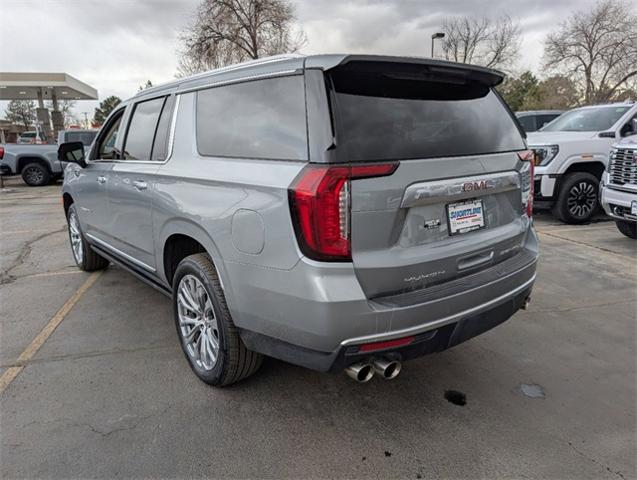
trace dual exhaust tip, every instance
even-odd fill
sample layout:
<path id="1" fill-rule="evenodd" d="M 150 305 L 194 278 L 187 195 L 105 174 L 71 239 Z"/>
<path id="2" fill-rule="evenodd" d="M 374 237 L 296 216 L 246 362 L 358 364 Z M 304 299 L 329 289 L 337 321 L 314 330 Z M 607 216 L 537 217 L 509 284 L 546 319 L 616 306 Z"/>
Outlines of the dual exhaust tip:
<path id="1" fill-rule="evenodd" d="M 401 371 L 402 365 L 400 361 L 383 358 L 373 359 L 372 363 L 361 362 L 351 365 L 345 369 L 345 371 L 349 377 L 360 383 L 365 383 L 369 381 L 377 374 L 383 378 L 388 380 L 396 378 Z"/>

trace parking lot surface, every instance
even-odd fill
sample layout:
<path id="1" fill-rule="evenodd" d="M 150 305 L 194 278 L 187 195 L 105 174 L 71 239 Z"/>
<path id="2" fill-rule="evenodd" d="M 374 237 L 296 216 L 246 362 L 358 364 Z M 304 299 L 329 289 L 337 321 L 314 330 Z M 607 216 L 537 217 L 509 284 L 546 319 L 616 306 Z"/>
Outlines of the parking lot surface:
<path id="1" fill-rule="evenodd" d="M 0 195 L 1 278 L 0 373 L 6 384 L 0 386 L 0 464 L 3 477 L 110 478 L 122 477 L 346 478 L 635 478 L 636 406 L 637 243 L 620 235 L 613 223 L 602 219 L 587 226 L 566 226 L 543 214 L 535 218 L 541 244 L 541 258 L 531 306 L 492 331 L 445 352 L 406 363 L 397 380 L 356 384 L 344 375 L 320 374 L 268 358 L 256 376 L 226 389 L 214 389 L 200 382 L 191 372 L 178 344 L 169 299 L 113 265 L 101 274 L 86 274 L 73 267 L 60 198 L 60 185 L 32 189 L 13 179 Z"/>

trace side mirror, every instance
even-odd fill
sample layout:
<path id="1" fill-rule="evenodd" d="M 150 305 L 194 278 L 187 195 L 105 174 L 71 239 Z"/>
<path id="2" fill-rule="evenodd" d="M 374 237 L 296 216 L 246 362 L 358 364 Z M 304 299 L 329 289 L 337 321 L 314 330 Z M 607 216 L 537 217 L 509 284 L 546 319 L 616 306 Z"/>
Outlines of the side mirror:
<path id="1" fill-rule="evenodd" d="M 621 136 L 624 137 L 637 134 L 637 118 L 633 118 L 632 120 L 627 123 L 621 128 L 620 133 Z"/>
<path id="2" fill-rule="evenodd" d="M 82 142 L 68 142 L 60 145 L 58 149 L 58 160 L 62 162 L 66 162 L 73 163 L 77 164 L 83 168 L 87 167 L 86 166 L 84 146 L 83 146 Z"/>

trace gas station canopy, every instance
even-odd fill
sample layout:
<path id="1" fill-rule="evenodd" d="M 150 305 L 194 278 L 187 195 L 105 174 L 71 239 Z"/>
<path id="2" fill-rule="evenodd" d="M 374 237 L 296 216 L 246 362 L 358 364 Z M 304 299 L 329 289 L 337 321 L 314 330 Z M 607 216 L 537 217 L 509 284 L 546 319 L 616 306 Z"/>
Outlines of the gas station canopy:
<path id="1" fill-rule="evenodd" d="M 98 93 L 96 89 L 65 73 L 21 72 L 0 72 L 0 100 L 33 100 L 37 99 L 48 100 L 72 100 L 98 100 Z"/>

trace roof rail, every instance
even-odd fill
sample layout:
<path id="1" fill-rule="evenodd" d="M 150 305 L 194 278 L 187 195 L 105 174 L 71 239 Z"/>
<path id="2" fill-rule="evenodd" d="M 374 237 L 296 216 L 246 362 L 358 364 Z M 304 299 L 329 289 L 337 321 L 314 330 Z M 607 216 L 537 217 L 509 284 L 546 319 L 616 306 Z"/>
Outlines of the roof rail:
<path id="1" fill-rule="evenodd" d="M 178 85 L 183 82 L 208 76 L 213 76 L 219 74 L 254 66 L 278 62 L 298 58 L 303 58 L 304 55 L 292 53 L 293 54 L 283 54 L 260 58 L 210 70 L 157 85 L 140 91 L 135 94 L 135 97 L 166 88 L 174 85 Z"/>

